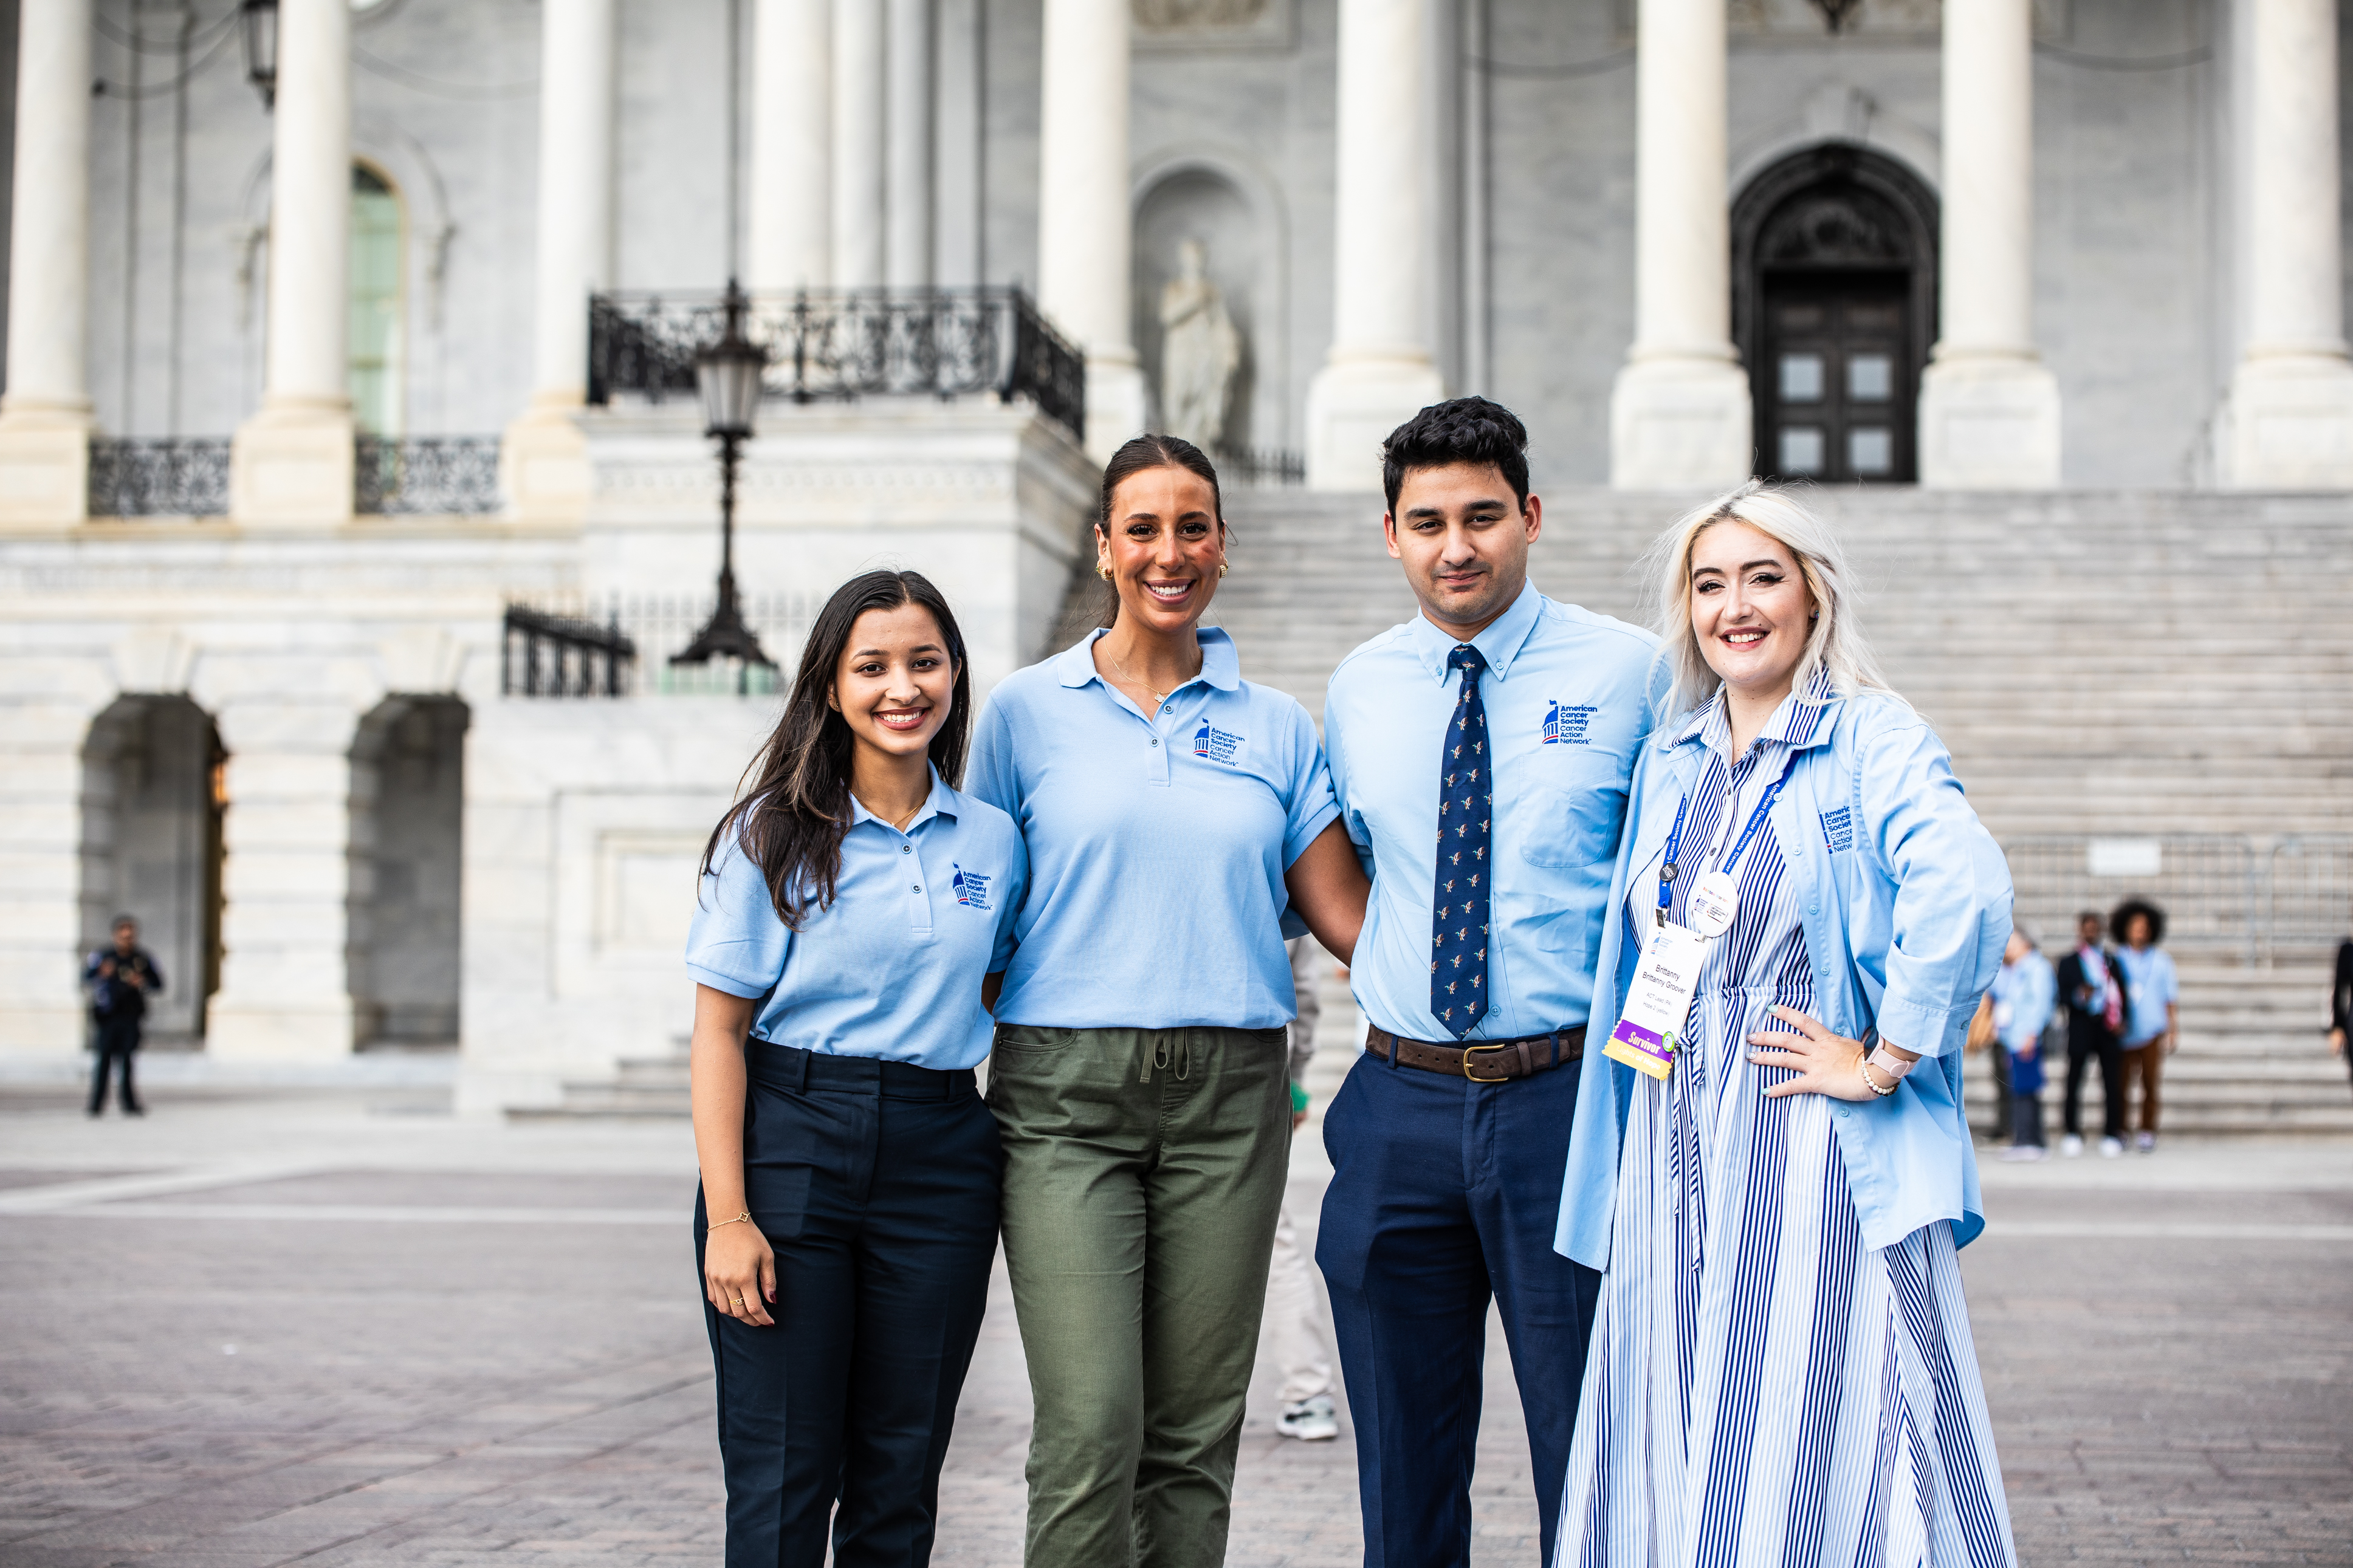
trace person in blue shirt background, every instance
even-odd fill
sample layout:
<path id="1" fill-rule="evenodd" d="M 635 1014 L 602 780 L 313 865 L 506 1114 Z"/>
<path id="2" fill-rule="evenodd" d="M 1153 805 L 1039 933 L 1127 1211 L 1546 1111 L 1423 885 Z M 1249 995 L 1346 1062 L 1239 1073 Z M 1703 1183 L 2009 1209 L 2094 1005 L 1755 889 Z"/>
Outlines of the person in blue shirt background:
<path id="1" fill-rule="evenodd" d="M 733 1568 L 818 1568 L 831 1534 L 834 1563 L 879 1567 L 927 1560 L 953 1415 L 981 1321 L 996 1242 L 1002 1152 L 973 1073 L 990 1047 L 985 978 L 1004 969 L 1027 879 L 1020 834 L 1004 812 L 957 790 L 971 722 L 965 643 L 939 591 L 914 572 L 872 572 L 839 588 L 814 623 L 782 718 L 754 765 L 754 782 L 712 834 L 686 958 L 697 986 L 691 1065 L 693 1121 L 702 1179 L 693 1223 L 717 1376 L 718 1427 L 727 1489 L 726 1562 Z"/>
<path id="2" fill-rule="evenodd" d="M 1187 441 L 1155 435 L 1129 441 L 1105 468 L 1096 522 L 1098 571 L 1112 585 L 1106 624 L 1061 654 L 1011 676 L 994 692 L 976 735 L 972 790 L 1017 819 L 1033 870 L 1000 996 L 988 1095 L 1005 1142 L 1004 1243 L 1035 1404 L 1025 1560 L 1029 1568 L 1176 1567 L 1223 1563 L 1231 1484 L 1288 1161 L 1291 1119 L 1286 1034 L 1295 994 L 1283 937 L 1303 925 L 1345 963 L 1363 918 L 1366 880 L 1342 831 L 1313 721 L 1292 697 L 1243 680 L 1232 639 L 1199 624 L 1228 563 L 1215 468 Z"/>
<path id="3" fill-rule="evenodd" d="M 2017 1560 L 1955 1252 L 1983 1229 L 1975 1160 L 1960 1102 L 1961 1047 L 2012 928 L 2010 879 L 2000 850 L 1969 808 L 1937 736 L 1879 677 L 1854 622 L 1850 575 L 1835 536 L 1788 491 L 1754 483 L 1683 517 L 1653 552 L 1664 658 L 1675 673 L 1669 714 L 1639 763 L 1597 964 L 1592 1026 L 1616 1032 L 1641 959 L 1655 974 L 1700 935 L 1696 986 L 1665 1060 L 1643 1070 L 1606 1058 L 1584 1073 L 1561 1199 L 1560 1249 L 1605 1273 L 1564 1498 L 1560 1561 L 1605 1568 L 1694 1563 L 1901 1563 L 1932 1568 L 2011 1568 Z M 1694 912 L 1694 890 L 1729 883 L 1729 923 Z"/>
<path id="4" fill-rule="evenodd" d="M 2122 901 L 2110 915 L 2110 933 L 2118 945 L 2114 956 L 2125 984 L 2126 1015 L 2121 1046 L 2125 1102 L 2128 1112 L 2137 1085 L 2138 1123 L 2135 1147 L 2142 1154 L 2154 1152 L 2160 1110 L 2159 1084 L 2164 1059 L 2178 1047 L 2179 979 L 2172 958 L 2161 948 L 2167 921 L 2163 910 L 2147 900 L 2136 898 Z"/>
<path id="5" fill-rule="evenodd" d="M 1544 596 L 1527 581 L 1527 551 L 1541 531 L 1542 501 L 1529 492 L 1525 428 L 1502 406 L 1474 396 L 1428 407 L 1390 435 L 1384 447 L 1387 539 L 1422 613 L 1356 649 L 1331 677 L 1325 739 L 1348 835 L 1373 871 L 1371 901 L 1351 970 L 1352 989 L 1370 1026 L 1366 1048 L 1327 1108 L 1323 1137 L 1334 1164 L 1317 1243 L 1355 1426 L 1367 1564 L 1422 1568 L 1467 1563 L 1488 1301 L 1500 1308 L 1525 1415 L 1546 1561 L 1550 1553 L 1598 1279 L 1551 1247 L 1592 985 L 1591 966 L 1635 757 L 1651 721 L 1645 688 L 1656 639 L 1637 628 Z"/>
<path id="6" fill-rule="evenodd" d="M 2021 921 L 2014 927 L 2004 952 L 2003 962 L 1989 990 L 1997 1039 L 2008 1057 L 2014 1128 L 2012 1145 L 2000 1156 L 2006 1161 L 2036 1161 L 2046 1156 L 2040 1095 L 2046 1079 L 2042 1039 L 2056 1011 L 2057 982 L 2052 965 L 2042 954 L 2031 929 Z"/>

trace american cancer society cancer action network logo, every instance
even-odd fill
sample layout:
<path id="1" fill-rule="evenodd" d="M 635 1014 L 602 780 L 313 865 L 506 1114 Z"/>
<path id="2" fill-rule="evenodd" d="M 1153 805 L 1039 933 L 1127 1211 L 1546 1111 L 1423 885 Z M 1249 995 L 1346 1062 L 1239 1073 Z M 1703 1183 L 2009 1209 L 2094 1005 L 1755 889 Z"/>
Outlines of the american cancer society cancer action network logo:
<path id="1" fill-rule="evenodd" d="M 967 870 L 952 862 L 954 869 L 951 886 L 959 905 L 982 910 L 989 909 L 990 876 Z"/>
<path id="2" fill-rule="evenodd" d="M 1198 757 L 1228 765 L 1235 764 L 1245 742 L 1243 737 L 1216 729 L 1205 721 L 1198 731 L 1194 739 L 1194 754 Z"/>
<path id="3" fill-rule="evenodd" d="M 1553 700 L 1548 707 L 1542 729 L 1542 744 L 1588 744 L 1587 728 L 1597 709 L 1591 705 L 1573 706 Z"/>

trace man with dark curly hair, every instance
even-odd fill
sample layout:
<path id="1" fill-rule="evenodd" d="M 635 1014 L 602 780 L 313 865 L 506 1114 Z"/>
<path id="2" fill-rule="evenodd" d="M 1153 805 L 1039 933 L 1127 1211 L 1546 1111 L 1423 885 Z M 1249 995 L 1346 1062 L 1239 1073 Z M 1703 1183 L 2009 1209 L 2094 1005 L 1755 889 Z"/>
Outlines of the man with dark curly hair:
<path id="1" fill-rule="evenodd" d="M 1366 1051 L 1328 1108 L 1323 1134 L 1336 1172 L 1326 1194 L 1318 1244 L 1355 1426 L 1368 1566 L 1440 1568 L 1467 1564 L 1487 1310 L 1500 1309 L 1525 1413 L 1545 1559 L 1551 1555 L 1599 1276 L 1554 1251 L 1559 1190 L 1583 1058 L 1593 970 L 1634 759 L 1652 722 L 1646 693 L 1656 641 L 1648 632 L 1546 597 L 1527 581 L 1528 552 L 1542 528 L 1520 420 L 1493 402 L 1470 396 L 1423 409 L 1384 446 L 1387 544 L 1419 601 L 1421 614 L 1356 649 L 1333 675 L 1325 710 L 1327 752 L 1346 828 L 1374 878 L 1366 924 L 1352 962 L 1352 989 L 1370 1025 Z"/>
<path id="2" fill-rule="evenodd" d="M 2127 1110 L 2137 1085 L 2140 1121 L 2134 1146 L 2143 1154 L 2154 1152 L 2160 1107 L 2159 1085 L 2163 1060 L 2178 1047 L 2179 981 L 2172 959 L 2160 946 L 2165 930 L 2165 912 L 2145 899 L 2133 898 L 2119 904 L 2110 916 L 2110 933 L 2118 945 L 2116 959 L 2125 983 L 2128 1008 L 2122 1042 L 2123 1076 Z"/>

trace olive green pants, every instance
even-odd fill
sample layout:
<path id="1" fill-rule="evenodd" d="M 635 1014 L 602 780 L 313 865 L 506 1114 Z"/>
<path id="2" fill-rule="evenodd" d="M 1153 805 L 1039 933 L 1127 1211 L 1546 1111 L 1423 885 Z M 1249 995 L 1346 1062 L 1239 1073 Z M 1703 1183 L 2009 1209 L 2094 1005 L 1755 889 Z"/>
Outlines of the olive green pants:
<path id="1" fill-rule="evenodd" d="M 987 1096 L 1005 1149 L 1002 1233 L 1035 1403 L 1025 1561 L 1030 1568 L 1214 1568 L 1224 1562 L 1234 1468 L 1266 1289 L 1270 1251 L 1287 1178 L 1290 1115 L 1284 1029 L 1069 1029 L 999 1026 Z"/>

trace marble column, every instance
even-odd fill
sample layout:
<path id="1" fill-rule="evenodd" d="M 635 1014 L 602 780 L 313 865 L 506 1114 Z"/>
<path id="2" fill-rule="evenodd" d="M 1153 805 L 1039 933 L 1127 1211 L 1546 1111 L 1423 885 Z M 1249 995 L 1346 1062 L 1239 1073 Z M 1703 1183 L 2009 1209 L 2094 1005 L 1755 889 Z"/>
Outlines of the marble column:
<path id="1" fill-rule="evenodd" d="M 310 526 L 349 521 L 353 507 L 354 429 L 348 387 L 349 246 L 352 182 L 348 0 L 280 0 L 273 137 L 264 397 L 261 409 L 237 427 L 232 449 L 230 510 L 233 521 L 249 526 Z"/>
<path id="2" fill-rule="evenodd" d="M 5 395 L 0 398 L 0 526 L 47 526 L 77 522 L 86 515 L 91 408 L 86 382 L 92 0 L 24 0 L 21 12 L 10 249 Z"/>
<path id="3" fill-rule="evenodd" d="M 756 292 L 825 289 L 832 275 L 832 129 L 833 123 L 832 0 L 758 0 L 755 21 L 746 287 Z"/>
<path id="4" fill-rule="evenodd" d="M 1974 0 L 1944 7 L 1940 336 L 1923 377 L 1919 407 L 1920 477 L 1926 488 L 2031 489 L 2057 487 L 2061 474 L 2061 419 L 2056 377 L 2040 360 L 2033 336 L 2031 0 Z"/>
<path id="5" fill-rule="evenodd" d="M 887 193 L 885 279 L 892 289 L 922 289 L 933 282 L 934 174 L 933 160 L 934 43 L 931 0 L 888 0 L 886 182 Z"/>
<path id="6" fill-rule="evenodd" d="M 1621 489 L 1724 489 L 1739 483 L 1753 472 L 1752 406 L 1748 382 L 1730 339 L 1725 0 L 1641 0 L 1638 23 L 1634 340 L 1613 388 L 1611 409 L 1611 483 Z"/>
<path id="7" fill-rule="evenodd" d="M 2225 437 L 2223 477 L 2237 488 L 2353 489 L 2353 374 L 2344 333 L 2337 5 L 2334 0 L 2243 0 L 2249 11 L 2240 29 L 2247 56 L 2238 79 L 2247 97 L 2237 121 L 2248 141 L 2242 164 L 2247 178 L 2242 357 L 2233 375 Z"/>
<path id="8" fill-rule="evenodd" d="M 1080 346 L 1087 360 L 1086 450 L 1099 463 L 1145 428 L 1148 414 L 1145 383 L 1131 335 L 1133 216 L 1129 161 L 1130 32 L 1128 6 L 1099 0 L 1044 0 L 1040 123 L 1039 214 L 1038 289 L 1039 308 L 1052 324 Z"/>
<path id="9" fill-rule="evenodd" d="M 616 0 L 543 0 L 533 388 L 529 407 L 506 431 L 501 450 L 501 481 L 512 514 L 533 521 L 575 521 L 586 515 L 590 488 L 589 455 L 575 417 L 586 404 L 587 298 L 612 279 L 613 245 Z"/>
<path id="10" fill-rule="evenodd" d="M 354 1044 L 354 1016 L 348 975 L 352 853 L 352 748 L 360 714 L 345 700 L 287 689 L 231 693 L 209 700 L 226 752 L 221 981 L 208 1009 L 207 1053 L 217 1060 L 332 1060 L 349 1055 Z"/>
<path id="11" fill-rule="evenodd" d="M 1397 426 L 1445 393 L 1434 358 L 1433 237 L 1440 217 L 1429 151 L 1435 134 L 1433 0 L 1340 0 L 1337 54 L 1333 341 L 1325 363 L 1311 383 L 1305 405 L 1308 485 L 1325 490 L 1379 490 L 1381 442 Z"/>
<path id="12" fill-rule="evenodd" d="M 884 0 L 835 0 L 833 14 L 832 138 L 832 283 L 839 289 L 874 289 L 885 282 L 886 237 L 884 204 L 887 163 L 888 14 Z"/>

